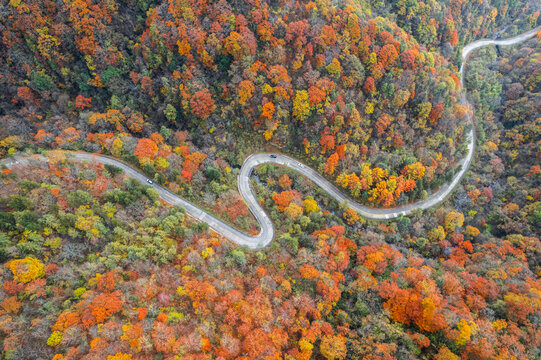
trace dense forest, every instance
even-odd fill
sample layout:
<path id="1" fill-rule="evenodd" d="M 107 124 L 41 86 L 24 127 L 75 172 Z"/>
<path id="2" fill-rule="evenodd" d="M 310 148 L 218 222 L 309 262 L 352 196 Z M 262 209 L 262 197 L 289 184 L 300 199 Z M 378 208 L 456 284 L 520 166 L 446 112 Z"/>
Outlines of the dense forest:
<path id="1" fill-rule="evenodd" d="M 187 131 L 204 154 L 215 159 L 220 151 L 230 153 L 230 165 L 240 165 L 245 156 L 244 147 L 259 149 L 267 143 L 297 154 L 343 187 L 353 198 L 375 206 L 389 206 L 422 198 L 451 178 L 465 150 L 466 107 L 458 101 L 459 83 L 456 63 L 444 57 L 460 50 L 461 35 L 456 28 L 473 23 L 466 38 L 485 35 L 488 31 L 529 8 L 516 2 L 499 15 L 494 4 L 474 8 L 468 3 L 422 5 L 414 1 L 394 5 L 320 2 L 237 2 L 195 3 L 175 1 L 160 4 L 75 1 L 64 4 L 11 1 L 5 9 L 2 38 L 0 84 L 5 89 L 0 96 L 2 121 L 8 135 L 18 135 L 25 144 L 36 133 L 41 146 L 108 152 L 138 162 L 150 173 L 159 172 L 159 182 L 181 183 L 192 176 L 201 158 L 188 161 L 187 169 L 178 170 L 177 162 L 186 162 L 181 151 L 172 151 L 175 144 L 169 136 L 176 131 Z M 534 13 L 518 24 L 523 28 L 535 25 L 540 13 Z M 476 18 L 460 17 L 463 12 Z M 161 137 L 150 137 L 156 131 Z"/>
<path id="2" fill-rule="evenodd" d="M 484 47 L 470 55 L 462 89 L 459 77 L 461 47 L 477 38 L 514 35 L 541 25 L 537 1 L 381 0 L 311 1 L 71 0 L 9 0 L 0 5 L 0 157 L 24 156 L 31 159 L 0 171 L 0 359 L 241 359 L 364 359 L 368 360 L 407 359 L 536 359 L 541 357 L 541 35 L 511 47 Z M 389 207 L 424 199 L 452 178 L 467 150 L 466 133 L 474 125 L 477 143 L 471 167 L 451 196 L 439 206 L 387 221 L 365 220 L 345 203 L 337 203 L 305 177 L 288 168 L 265 164 L 256 168 L 250 182 L 276 229 L 276 240 L 258 252 L 237 245 L 160 199 L 153 187 L 130 178 L 118 167 L 70 160 L 65 150 L 81 150 L 115 157 L 143 171 L 150 179 L 247 233 L 256 234 L 260 228 L 237 190 L 238 171 L 248 154 L 265 151 L 287 154 L 313 167 L 354 200 L 375 207 Z M 461 101 L 465 92 L 473 107 Z"/>

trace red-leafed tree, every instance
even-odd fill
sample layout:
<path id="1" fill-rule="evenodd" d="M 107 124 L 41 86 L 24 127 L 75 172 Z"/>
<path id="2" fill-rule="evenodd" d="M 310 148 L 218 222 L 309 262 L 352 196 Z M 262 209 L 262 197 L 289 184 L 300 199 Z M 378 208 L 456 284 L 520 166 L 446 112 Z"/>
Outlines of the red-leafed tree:
<path id="1" fill-rule="evenodd" d="M 370 77 L 367 77 L 363 86 L 363 89 L 366 94 L 370 94 L 376 91 L 375 82 L 374 78 Z"/>
<path id="2" fill-rule="evenodd" d="M 329 127 L 326 127 L 323 131 L 320 140 L 320 144 L 322 148 L 322 153 L 324 154 L 328 150 L 333 150 L 335 146 L 335 139 L 334 135 L 331 134 L 330 131 Z"/>
<path id="3" fill-rule="evenodd" d="M 85 98 L 84 96 L 80 95 L 79 94 L 76 98 L 75 103 L 76 107 L 80 109 L 83 109 L 91 107 L 91 98 Z"/>
<path id="4" fill-rule="evenodd" d="M 402 64 L 402 67 L 405 69 L 410 70 L 415 68 L 416 53 L 412 50 L 406 50 L 400 55 L 400 59 Z"/>
<path id="5" fill-rule="evenodd" d="M 432 126 L 436 126 L 437 122 L 441 117 L 444 110 L 444 104 L 442 103 L 443 104 L 439 104 L 433 105 L 433 106 L 429 115 L 429 120 L 432 125 Z"/>

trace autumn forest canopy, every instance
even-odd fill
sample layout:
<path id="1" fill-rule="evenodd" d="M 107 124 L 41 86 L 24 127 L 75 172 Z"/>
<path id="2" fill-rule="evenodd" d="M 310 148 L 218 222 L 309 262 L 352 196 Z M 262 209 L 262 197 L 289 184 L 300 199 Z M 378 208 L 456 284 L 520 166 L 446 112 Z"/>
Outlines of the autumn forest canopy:
<path id="1" fill-rule="evenodd" d="M 541 359 L 541 34 L 514 46 L 482 47 L 471 54 L 460 83 L 461 48 L 475 39 L 514 36 L 541 25 L 541 4 L 531 0 L 394 0 L 294 1 L 242 0 L 4 0 L 0 5 L 0 158 L 0 354 L 0 359 L 194 359 L 278 360 L 341 359 L 387 360 L 392 359 Z M 248 234 L 257 234 L 260 228 L 237 189 L 238 171 L 248 155 L 260 152 L 282 153 L 309 165 L 353 200 L 373 208 L 387 208 L 424 200 L 453 178 L 468 150 L 468 132 L 475 131 L 475 151 L 471 167 L 449 198 L 437 206 L 388 221 L 366 220 L 345 202 L 338 203 L 309 180 L 289 168 L 268 164 L 255 167 L 250 184 L 277 231 L 270 246 L 256 252 L 236 245 L 163 200 L 152 186 L 132 179 L 116 166 L 70 160 L 67 151 L 99 153 L 122 160 L 165 188 Z M 5 163 L 24 158 L 30 160 L 7 167 Z"/>

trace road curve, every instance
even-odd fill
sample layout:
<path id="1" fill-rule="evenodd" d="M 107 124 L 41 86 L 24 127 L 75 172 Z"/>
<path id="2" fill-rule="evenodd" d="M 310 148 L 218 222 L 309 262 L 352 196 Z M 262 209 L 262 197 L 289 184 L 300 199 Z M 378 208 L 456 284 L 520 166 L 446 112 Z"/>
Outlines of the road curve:
<path id="1" fill-rule="evenodd" d="M 269 163 L 290 167 L 308 178 L 323 189 L 332 197 L 339 202 L 348 201 L 351 207 L 362 216 L 372 219 L 389 219 L 408 214 L 417 209 L 425 209 L 438 204 L 451 193 L 465 173 L 471 162 L 473 156 L 475 144 L 475 133 L 472 129 L 468 134 L 468 155 L 460 161 L 461 169 L 454 177 L 450 183 L 446 184 L 426 199 L 418 202 L 394 208 L 380 209 L 371 208 L 360 204 L 352 200 L 314 170 L 294 159 L 283 155 L 265 153 L 253 154 L 245 160 L 238 176 L 238 188 L 252 213 L 260 225 L 261 229 L 259 235 L 251 236 L 246 234 L 199 208 L 193 204 L 157 184 L 148 184 L 146 176 L 123 162 L 107 156 L 80 152 L 69 153 L 69 158 L 74 160 L 96 162 L 117 166 L 123 170 L 127 176 L 132 177 L 145 184 L 150 185 L 156 190 L 164 201 L 176 206 L 184 207 L 187 213 L 196 219 L 205 222 L 215 231 L 226 237 L 235 243 L 254 249 L 259 249 L 265 247 L 273 240 L 275 232 L 272 222 L 259 203 L 250 185 L 250 176 L 253 169 L 259 165 Z M 461 82 L 463 86 L 463 77 L 464 65 L 469 54 L 477 48 L 489 45 L 497 45 L 504 46 L 516 44 L 533 36 L 541 30 L 541 26 L 510 39 L 498 40 L 480 40 L 472 42 L 464 47 L 462 53 L 463 63 L 460 69 Z M 31 158 L 19 158 L 6 159 L 1 162 L 9 168 L 16 164 L 28 162 Z M 467 105 L 467 100 L 463 94 L 462 102 Z M 39 157 L 39 160 L 48 161 L 43 157 Z"/>

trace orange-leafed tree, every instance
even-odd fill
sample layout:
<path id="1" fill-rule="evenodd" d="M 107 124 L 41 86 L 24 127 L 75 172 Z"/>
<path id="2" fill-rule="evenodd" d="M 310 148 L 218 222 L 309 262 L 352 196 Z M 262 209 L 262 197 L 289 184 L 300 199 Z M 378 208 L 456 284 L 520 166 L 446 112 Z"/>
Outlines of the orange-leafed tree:
<path id="1" fill-rule="evenodd" d="M 105 293 L 97 295 L 84 310 L 81 316 L 81 319 L 85 327 L 89 328 L 97 324 L 103 323 L 106 320 L 111 316 L 121 311 L 123 307 L 124 303 L 121 292 L 118 290 L 112 293 Z"/>
<path id="2" fill-rule="evenodd" d="M 244 351 L 248 354 L 249 358 L 255 359 L 261 357 L 265 353 L 272 352 L 272 344 L 270 340 L 268 335 L 262 329 L 258 328 L 249 332 L 243 342 L 242 346 Z"/>
<path id="3" fill-rule="evenodd" d="M 155 321 L 154 324 L 152 334 L 153 345 L 158 352 L 166 353 L 166 354 L 174 352 L 176 347 L 176 340 L 173 328 L 159 321 Z"/>
<path id="4" fill-rule="evenodd" d="M 130 354 L 120 353 L 120 352 L 113 355 L 109 355 L 107 358 L 107 360 L 132 360 L 132 355 Z"/>
<path id="5" fill-rule="evenodd" d="M 281 83 L 282 82 L 286 83 L 290 83 L 291 82 L 291 78 L 288 74 L 287 70 L 284 66 L 280 65 L 273 65 L 269 67 L 269 68 L 267 76 L 271 80 L 273 84 L 277 85 Z"/>
<path id="6" fill-rule="evenodd" d="M 17 314 L 22 306 L 22 302 L 18 301 L 17 296 L 13 296 L 9 297 L 6 297 L 0 304 L 0 308 L 2 308 L 5 312 L 13 314 Z"/>
<path id="7" fill-rule="evenodd" d="M 292 181 L 288 175 L 287 174 L 283 174 L 279 179 L 279 184 L 282 189 L 287 189 L 291 188 L 292 182 Z"/>
<path id="8" fill-rule="evenodd" d="M 242 36 L 236 31 L 232 31 L 229 35 L 225 40 L 224 48 L 224 52 L 231 55 L 236 59 L 238 59 L 245 55 L 247 52 Z"/>
<path id="9" fill-rule="evenodd" d="M 251 80 L 244 80 L 239 83 L 238 90 L 239 104 L 243 105 L 245 104 L 252 98 L 255 87 Z"/>
<path id="10" fill-rule="evenodd" d="M 325 173 L 333 175 L 332 174 L 334 173 L 336 166 L 338 163 L 339 157 L 337 153 L 335 152 L 328 158 L 325 167 Z"/>
<path id="11" fill-rule="evenodd" d="M 441 117 L 444 110 L 444 105 L 443 103 L 441 104 L 437 104 L 433 106 L 429 115 L 429 120 L 432 126 L 436 126 L 437 122 Z"/>
<path id="12" fill-rule="evenodd" d="M 321 104 L 325 99 L 326 95 L 324 91 L 315 86 L 311 86 L 308 90 L 308 94 L 310 106 L 315 106 Z"/>
<path id="13" fill-rule="evenodd" d="M 382 135 L 391 123 L 391 119 L 389 115 L 384 113 L 378 120 L 375 125 L 378 135 Z"/>
<path id="14" fill-rule="evenodd" d="M 17 87 L 17 95 L 20 99 L 25 101 L 28 102 L 33 102 L 34 100 L 34 96 L 31 89 L 27 86 Z"/>
<path id="15" fill-rule="evenodd" d="M 142 114 L 138 112 L 135 112 L 127 119 L 126 124 L 129 130 L 135 133 L 138 133 L 142 131 L 144 126 L 144 120 Z"/>
<path id="16" fill-rule="evenodd" d="M 319 44 L 324 47 L 324 46 L 333 45 L 336 43 L 337 39 L 335 30 L 330 26 L 326 25 L 322 25 L 321 31 L 318 41 L 319 39 Z"/>
<path id="17" fill-rule="evenodd" d="M 152 140 L 147 138 L 143 138 L 138 140 L 138 142 L 134 151 L 134 155 L 138 157 L 139 158 L 148 158 L 153 159 L 156 155 L 158 151 L 158 147 L 156 143 Z"/>
<path id="18" fill-rule="evenodd" d="M 215 108 L 215 102 L 212 97 L 208 89 L 204 89 L 197 92 L 191 97 L 190 102 L 191 108 L 193 113 L 200 118 L 204 120 L 208 118 Z"/>
<path id="19" fill-rule="evenodd" d="M 39 143 L 41 143 L 47 141 L 48 139 L 52 138 L 53 134 L 50 132 L 48 132 L 43 129 L 39 129 L 34 137 L 34 140 Z"/>
<path id="20" fill-rule="evenodd" d="M 194 302 L 198 305 L 202 304 L 211 303 L 217 298 L 218 294 L 214 286 L 206 281 L 200 281 L 193 279 L 191 279 L 185 282 L 184 288 L 186 293 L 190 298 Z"/>
<path id="21" fill-rule="evenodd" d="M 97 288 L 102 292 L 111 292 L 115 289 L 117 280 L 118 280 L 118 275 L 116 271 L 111 271 L 99 277 L 98 281 L 97 282 Z"/>
<path id="22" fill-rule="evenodd" d="M 304 264 L 299 268 L 299 272 L 302 278 L 311 280 L 315 279 L 319 277 L 319 271 L 311 265 L 309 264 Z"/>
<path id="23" fill-rule="evenodd" d="M 333 150 L 335 147 L 335 139 L 334 135 L 331 134 L 330 131 L 329 127 L 326 127 L 323 131 L 320 139 L 320 143 L 322 150 L 322 154 L 326 153 L 327 150 Z"/>
<path id="24" fill-rule="evenodd" d="M 275 194 L 272 198 L 280 211 L 284 211 L 285 209 L 293 199 L 293 192 L 290 190 L 285 190 L 287 191 L 283 191 L 280 193 Z"/>
<path id="25" fill-rule="evenodd" d="M 433 291 L 434 285 L 426 280 L 416 280 L 419 287 L 422 287 L 422 293 L 413 288 L 402 289 L 394 282 L 387 280 L 380 284 L 379 293 L 384 299 L 389 299 L 384 303 L 384 307 L 389 310 L 391 318 L 396 321 L 407 324 L 415 323 L 422 331 L 435 332 L 440 330 L 445 327 L 446 323 L 441 311 L 446 304 L 445 300 L 438 294 Z"/>
<path id="26" fill-rule="evenodd" d="M 346 144 L 342 144 L 336 147 L 336 152 L 341 160 L 345 158 L 346 154 L 347 146 Z"/>
<path id="27" fill-rule="evenodd" d="M 453 111 L 454 115 L 458 118 L 461 118 L 465 116 L 467 112 L 467 107 L 463 105 L 457 104 L 456 103 L 453 107 Z"/>
<path id="28" fill-rule="evenodd" d="M 272 119 L 273 116 L 275 111 L 275 107 L 273 103 L 269 102 L 268 102 L 263 105 L 262 110 L 261 117 L 269 119 Z"/>
<path id="29" fill-rule="evenodd" d="M 182 165 L 182 176 L 186 179 L 190 179 L 198 170 L 202 162 L 206 159 L 207 155 L 199 152 L 195 152 L 193 153 L 189 153 L 184 156 L 185 160 Z"/>
<path id="30" fill-rule="evenodd" d="M 394 63 L 398 57 L 398 53 L 396 50 L 395 46 L 391 44 L 385 44 L 381 49 L 378 54 L 378 58 L 384 69 L 388 70 Z"/>

